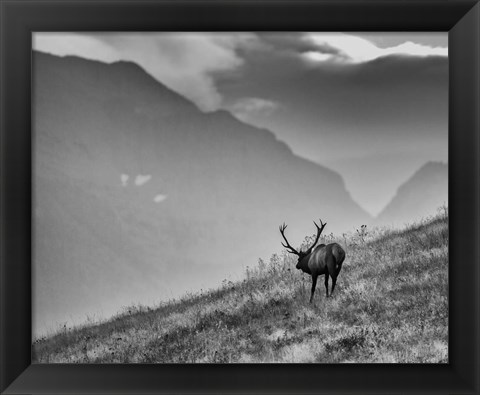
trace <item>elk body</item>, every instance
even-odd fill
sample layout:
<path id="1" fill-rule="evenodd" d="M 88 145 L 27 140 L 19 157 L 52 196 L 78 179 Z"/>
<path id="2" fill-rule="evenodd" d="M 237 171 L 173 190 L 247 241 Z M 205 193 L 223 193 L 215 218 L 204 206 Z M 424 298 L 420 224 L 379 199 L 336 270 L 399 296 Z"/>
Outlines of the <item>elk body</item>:
<path id="1" fill-rule="evenodd" d="M 314 243 L 305 251 L 297 251 L 290 245 L 284 233 L 287 225 L 283 224 L 279 229 L 282 236 L 286 243 L 281 245 L 286 248 L 288 252 L 298 256 L 298 261 L 296 265 L 297 269 L 302 271 L 311 275 L 312 279 L 312 283 L 310 303 L 313 301 L 318 276 L 324 274 L 325 278 L 326 296 L 329 297 L 329 277 L 332 278 L 331 296 L 333 294 L 339 273 L 342 267 L 343 262 L 345 258 L 345 252 L 341 246 L 337 243 L 325 244 L 316 245 L 324 228 L 326 225 L 320 220 L 321 228 L 314 222 L 317 229 L 317 234 Z"/>

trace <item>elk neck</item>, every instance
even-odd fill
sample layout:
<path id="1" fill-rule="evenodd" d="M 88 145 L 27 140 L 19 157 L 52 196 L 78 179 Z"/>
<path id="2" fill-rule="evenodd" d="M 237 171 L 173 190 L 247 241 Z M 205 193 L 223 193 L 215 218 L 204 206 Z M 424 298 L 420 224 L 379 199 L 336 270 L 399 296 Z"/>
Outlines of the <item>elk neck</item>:
<path id="1" fill-rule="evenodd" d="M 297 262 L 296 268 L 301 270 L 306 273 L 311 274 L 311 271 L 308 264 L 311 257 L 311 254 L 308 254 L 301 257 L 299 257 L 298 264 Z"/>

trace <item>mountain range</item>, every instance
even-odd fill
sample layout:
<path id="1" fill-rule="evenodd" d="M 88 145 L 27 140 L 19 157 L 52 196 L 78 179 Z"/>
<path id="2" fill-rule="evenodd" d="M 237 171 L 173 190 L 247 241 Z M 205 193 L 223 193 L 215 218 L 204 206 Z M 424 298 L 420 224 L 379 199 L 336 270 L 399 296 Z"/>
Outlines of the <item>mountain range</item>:
<path id="1" fill-rule="evenodd" d="M 377 225 L 385 225 L 400 226 L 417 221 L 422 218 L 437 214 L 436 210 L 440 209 L 445 206 L 448 207 L 448 164 L 440 162 L 428 162 L 418 170 L 406 181 L 399 187 L 394 197 L 390 202 L 379 214 L 375 219 L 373 223 Z"/>

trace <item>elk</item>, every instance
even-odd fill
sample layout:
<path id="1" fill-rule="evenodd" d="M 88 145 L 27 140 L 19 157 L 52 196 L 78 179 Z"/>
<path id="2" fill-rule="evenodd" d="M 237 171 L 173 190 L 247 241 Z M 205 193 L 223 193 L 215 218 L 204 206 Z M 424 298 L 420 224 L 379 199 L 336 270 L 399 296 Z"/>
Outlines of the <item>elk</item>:
<path id="1" fill-rule="evenodd" d="M 295 268 L 311 275 L 312 281 L 310 303 L 312 303 L 317 282 L 317 276 L 325 274 L 326 297 L 329 298 L 329 286 L 328 288 L 329 277 L 332 277 L 332 286 L 330 296 L 333 294 L 338 276 L 345 258 L 345 250 L 337 243 L 332 243 L 327 245 L 321 244 L 315 247 L 327 223 L 323 223 L 320 219 L 321 228 L 314 222 L 317 229 L 317 234 L 314 243 L 305 251 L 297 251 L 290 245 L 284 233 L 287 226 L 285 223 L 279 227 L 280 232 L 286 244 L 281 243 L 284 248 L 289 252 L 298 256 L 298 261 Z"/>

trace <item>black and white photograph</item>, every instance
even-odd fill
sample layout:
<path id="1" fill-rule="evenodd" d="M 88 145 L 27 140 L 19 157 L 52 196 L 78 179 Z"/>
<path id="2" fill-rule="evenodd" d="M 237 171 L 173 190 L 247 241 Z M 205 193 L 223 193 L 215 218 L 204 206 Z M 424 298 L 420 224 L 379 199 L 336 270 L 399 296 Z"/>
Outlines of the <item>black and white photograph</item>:
<path id="1" fill-rule="evenodd" d="M 449 275 L 448 155 L 449 69 L 447 32 L 37 32 L 32 34 L 32 364 L 163 364 L 321 363 L 444 364 L 449 363 Z"/>

